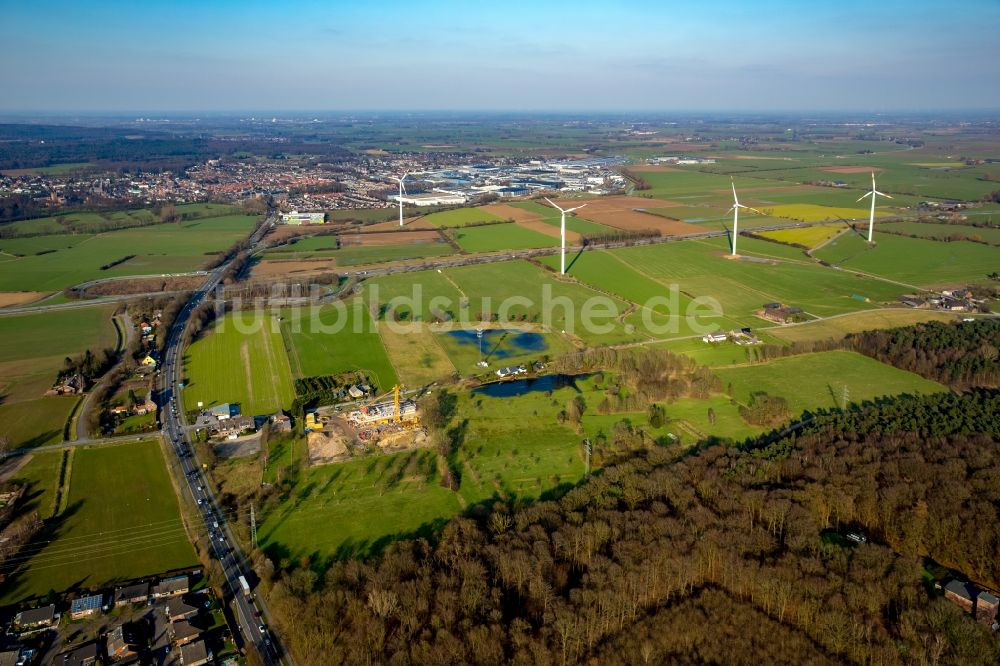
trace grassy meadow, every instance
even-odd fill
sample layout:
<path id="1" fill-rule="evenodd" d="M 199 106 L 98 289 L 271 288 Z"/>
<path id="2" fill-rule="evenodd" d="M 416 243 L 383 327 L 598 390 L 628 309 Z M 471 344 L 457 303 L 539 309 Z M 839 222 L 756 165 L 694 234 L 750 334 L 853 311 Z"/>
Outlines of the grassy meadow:
<path id="1" fill-rule="evenodd" d="M 206 407 L 224 403 L 240 403 L 243 415 L 263 415 L 289 408 L 294 397 L 292 375 L 280 332 L 280 323 L 275 314 L 267 311 L 250 311 L 229 314 L 210 331 L 188 348 L 185 355 L 185 385 L 183 392 L 185 409 L 196 409 L 199 401 Z"/>
<path id="2" fill-rule="evenodd" d="M 77 355 L 90 348 L 97 354 L 103 349 L 116 347 L 117 335 L 111 319 L 113 306 L 94 306 L 85 308 L 18 315 L 0 316 L 0 435 L 8 437 L 13 447 L 32 447 L 62 442 L 64 426 L 78 399 L 74 397 L 43 397 L 44 392 L 51 387 L 66 357 Z"/>
<path id="3" fill-rule="evenodd" d="M 72 452 L 65 507 L 49 523 L 36 544 L 27 546 L 22 564 L 0 587 L 0 603 L 10 603 L 43 596 L 50 590 L 85 590 L 199 564 L 182 524 L 178 503 L 157 441 L 148 441 L 110 446 L 78 448 Z M 38 470 L 20 471 L 30 480 L 39 470 L 46 474 L 54 472 L 51 455 L 29 462 L 38 466 Z M 43 507 L 49 502 L 54 486 L 43 486 L 36 501 Z"/>

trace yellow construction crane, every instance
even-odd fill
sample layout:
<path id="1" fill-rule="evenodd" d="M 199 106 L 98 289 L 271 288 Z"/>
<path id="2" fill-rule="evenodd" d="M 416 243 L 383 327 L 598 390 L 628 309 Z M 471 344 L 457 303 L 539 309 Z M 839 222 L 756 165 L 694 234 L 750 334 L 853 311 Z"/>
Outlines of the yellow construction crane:
<path id="1" fill-rule="evenodd" d="M 401 421 L 400 400 L 399 401 L 400 392 L 400 388 L 397 383 L 394 387 L 394 410 L 395 420 L 397 423 Z"/>

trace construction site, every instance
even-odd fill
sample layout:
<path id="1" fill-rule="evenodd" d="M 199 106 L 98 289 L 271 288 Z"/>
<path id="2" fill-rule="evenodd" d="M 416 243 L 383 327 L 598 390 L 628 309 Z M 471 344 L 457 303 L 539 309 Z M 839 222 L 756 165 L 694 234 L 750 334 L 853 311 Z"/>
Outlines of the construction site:
<path id="1" fill-rule="evenodd" d="M 389 393 L 378 396 L 350 411 L 344 412 L 337 406 L 325 407 L 306 414 L 305 427 L 311 464 L 324 464 L 342 461 L 377 450 L 389 452 L 417 448 L 424 445 L 427 440 L 426 433 L 420 425 L 419 412 L 416 403 L 412 400 L 400 398 L 400 388 L 397 384 Z"/>

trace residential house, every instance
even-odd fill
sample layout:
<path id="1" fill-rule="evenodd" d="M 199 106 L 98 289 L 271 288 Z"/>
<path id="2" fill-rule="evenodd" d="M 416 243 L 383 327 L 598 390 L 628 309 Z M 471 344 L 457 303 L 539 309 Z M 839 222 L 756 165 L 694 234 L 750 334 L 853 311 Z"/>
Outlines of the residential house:
<path id="1" fill-rule="evenodd" d="M 272 427 L 275 432 L 291 432 L 292 428 L 292 423 L 290 417 L 281 412 L 271 416 Z"/>
<path id="2" fill-rule="evenodd" d="M 21 629 L 27 629 L 52 626 L 58 617 L 55 611 L 55 604 L 23 611 L 17 614 L 14 619 L 14 624 Z"/>
<path id="3" fill-rule="evenodd" d="M 121 607 L 136 604 L 144 604 L 148 601 L 150 587 L 149 583 L 140 583 L 119 588 L 114 592 L 114 607 Z"/>
<path id="4" fill-rule="evenodd" d="M 65 666 L 88 666 L 96 663 L 99 655 L 99 648 L 98 643 L 94 641 L 58 655 L 55 660 L 55 664 L 62 664 Z"/>
<path id="5" fill-rule="evenodd" d="M 152 368 L 154 368 L 158 365 L 158 361 L 155 356 L 151 351 L 144 357 L 140 361 L 141 365 Z"/>
<path id="6" fill-rule="evenodd" d="M 175 645 L 180 646 L 188 644 L 193 642 L 199 638 L 202 630 L 190 623 L 189 619 L 182 619 L 171 623 L 170 632 Z"/>
<path id="7" fill-rule="evenodd" d="M 218 430 L 220 434 L 228 436 L 237 435 L 247 432 L 256 432 L 256 424 L 255 419 L 251 416 L 236 416 L 231 418 L 219 421 Z"/>
<path id="8" fill-rule="evenodd" d="M 115 659 L 124 659 L 136 655 L 138 648 L 132 628 L 126 624 L 122 624 L 109 633 L 106 640 L 106 649 L 108 657 Z"/>
<path id="9" fill-rule="evenodd" d="M 1000 605 L 1000 599 L 993 594 L 984 590 L 980 592 L 976 599 L 975 616 L 977 621 L 987 626 L 991 626 L 998 620 L 998 605 Z"/>
<path id="10" fill-rule="evenodd" d="M 204 640 L 197 641 L 180 647 L 180 659 L 182 666 L 199 666 L 209 663 L 213 657 Z"/>
<path id="11" fill-rule="evenodd" d="M 71 619 L 78 619 L 92 615 L 100 611 L 103 603 L 103 593 L 89 596 L 78 598 L 71 602 Z"/>
<path id="12" fill-rule="evenodd" d="M 165 611 L 168 619 L 172 622 L 189 619 L 197 615 L 201 608 L 195 603 L 189 603 L 189 601 L 182 598 L 173 599 L 167 603 Z"/>
<path id="13" fill-rule="evenodd" d="M 133 408 L 133 413 L 137 415 L 143 415 L 156 412 L 157 408 L 157 404 L 148 397 L 143 401 L 136 404 Z"/>
<path id="14" fill-rule="evenodd" d="M 127 409 L 125 405 L 114 405 L 110 411 L 112 415 L 118 416 L 127 415 L 129 410 Z"/>
<path id="15" fill-rule="evenodd" d="M 187 575 L 183 575 L 162 579 L 153 589 L 152 594 L 153 598 L 163 598 L 177 596 L 182 594 L 186 594 L 189 590 L 189 579 Z"/>

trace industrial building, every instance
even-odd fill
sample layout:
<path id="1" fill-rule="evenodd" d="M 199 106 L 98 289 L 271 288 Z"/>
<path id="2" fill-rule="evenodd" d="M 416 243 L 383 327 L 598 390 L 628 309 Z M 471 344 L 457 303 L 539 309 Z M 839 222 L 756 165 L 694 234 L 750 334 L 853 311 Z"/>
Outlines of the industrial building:
<path id="1" fill-rule="evenodd" d="M 419 206 L 460 205 L 466 204 L 468 198 L 462 194 L 439 192 L 429 192 L 431 193 L 411 194 L 405 194 L 401 197 L 398 195 L 392 195 L 386 198 L 398 202 L 401 200 L 403 204 Z"/>
<path id="2" fill-rule="evenodd" d="M 281 214 L 281 223 L 289 225 L 301 225 L 324 224 L 326 216 L 324 212 L 303 212 L 294 211 Z"/>

